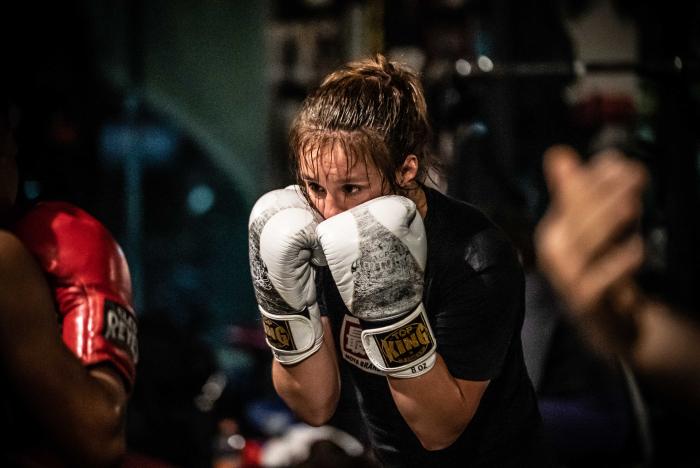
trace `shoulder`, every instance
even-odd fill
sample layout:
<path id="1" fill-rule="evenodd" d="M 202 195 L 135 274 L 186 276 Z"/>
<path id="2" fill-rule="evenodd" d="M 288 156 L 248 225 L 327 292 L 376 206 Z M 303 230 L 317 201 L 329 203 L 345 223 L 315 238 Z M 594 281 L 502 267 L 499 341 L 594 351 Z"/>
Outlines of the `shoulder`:
<path id="1" fill-rule="evenodd" d="M 427 235 L 433 251 L 439 257 L 446 257 L 453 260 L 461 259 L 472 269 L 479 272 L 497 265 L 520 269 L 517 253 L 512 243 L 504 231 L 493 222 L 485 213 L 475 206 L 440 193 L 431 189 L 427 189 L 429 217 L 426 223 Z"/>
<path id="2" fill-rule="evenodd" d="M 4 229 L 0 229 L 0 267 L 3 271 L 16 271 L 16 269 L 31 260 L 31 256 L 22 241 L 12 232 Z"/>
<path id="3" fill-rule="evenodd" d="M 0 228 L 0 289 L 3 293 L 3 297 L 5 293 L 15 296 L 21 296 L 23 292 L 28 290 L 24 288 L 43 282 L 43 277 L 34 259 L 21 240 L 14 233 Z"/>

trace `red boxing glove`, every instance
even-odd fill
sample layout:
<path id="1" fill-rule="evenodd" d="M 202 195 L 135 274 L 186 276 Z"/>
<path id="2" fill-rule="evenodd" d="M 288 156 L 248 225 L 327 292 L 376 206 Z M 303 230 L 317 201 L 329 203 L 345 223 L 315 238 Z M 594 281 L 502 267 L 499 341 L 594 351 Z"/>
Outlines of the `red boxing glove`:
<path id="1" fill-rule="evenodd" d="M 132 306 L 131 280 L 126 260 L 121 249 L 109 232 L 100 222 L 84 211 L 70 204 L 61 202 L 44 202 L 38 204 L 19 220 L 14 231 L 36 258 L 47 276 L 55 297 L 57 308 L 62 320 L 62 337 L 64 342 L 85 366 L 106 362 L 114 365 L 129 385 L 133 384 L 138 355 L 136 318 Z"/>

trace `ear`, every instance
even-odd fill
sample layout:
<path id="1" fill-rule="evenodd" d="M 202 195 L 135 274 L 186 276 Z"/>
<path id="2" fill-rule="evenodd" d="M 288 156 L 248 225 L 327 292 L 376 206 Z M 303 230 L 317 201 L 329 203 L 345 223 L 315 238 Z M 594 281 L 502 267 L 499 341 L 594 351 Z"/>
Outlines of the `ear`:
<path id="1" fill-rule="evenodd" d="M 413 154 L 408 154 L 401 166 L 396 170 L 396 179 L 399 186 L 403 188 L 410 188 L 418 175 L 419 163 L 417 156 Z"/>

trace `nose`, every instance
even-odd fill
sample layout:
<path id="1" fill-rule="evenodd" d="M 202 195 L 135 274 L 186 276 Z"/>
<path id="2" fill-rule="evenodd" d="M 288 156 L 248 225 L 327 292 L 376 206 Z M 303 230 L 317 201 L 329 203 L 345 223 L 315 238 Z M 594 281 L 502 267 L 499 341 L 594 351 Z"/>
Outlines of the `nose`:
<path id="1" fill-rule="evenodd" d="M 321 204 L 320 211 L 325 220 L 340 213 L 347 209 L 343 200 L 339 200 L 334 197 L 327 195 Z"/>

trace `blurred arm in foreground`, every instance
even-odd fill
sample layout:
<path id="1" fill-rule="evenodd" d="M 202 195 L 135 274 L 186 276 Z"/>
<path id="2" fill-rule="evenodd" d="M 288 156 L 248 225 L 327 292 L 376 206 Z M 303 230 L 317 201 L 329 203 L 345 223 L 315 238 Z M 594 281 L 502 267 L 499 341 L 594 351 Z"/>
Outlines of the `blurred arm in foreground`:
<path id="1" fill-rule="evenodd" d="M 648 176 L 642 165 L 613 150 L 602 151 L 584 165 L 573 149 L 556 145 L 548 150 L 544 159 L 544 170 L 551 197 L 551 205 L 537 228 L 536 246 L 541 268 L 569 307 L 580 330 L 595 350 L 605 355 L 620 354 L 639 374 L 672 396 L 700 409 L 700 325 L 669 304 L 644 292 L 632 277 L 642 264 L 644 257 L 643 238 L 636 228 L 642 211 L 642 194 Z"/>

